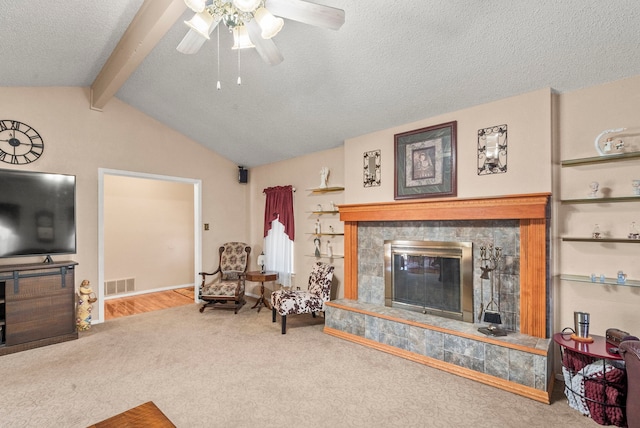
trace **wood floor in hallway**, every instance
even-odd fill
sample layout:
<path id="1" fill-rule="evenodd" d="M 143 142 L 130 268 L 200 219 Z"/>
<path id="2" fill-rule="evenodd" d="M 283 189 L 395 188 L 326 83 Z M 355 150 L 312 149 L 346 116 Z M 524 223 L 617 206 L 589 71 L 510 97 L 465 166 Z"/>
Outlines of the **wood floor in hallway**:
<path id="1" fill-rule="evenodd" d="M 175 289 L 145 294 L 134 296 L 105 300 L 105 320 L 147 312 L 170 308 L 194 303 L 192 288 L 190 298 L 187 289 Z"/>

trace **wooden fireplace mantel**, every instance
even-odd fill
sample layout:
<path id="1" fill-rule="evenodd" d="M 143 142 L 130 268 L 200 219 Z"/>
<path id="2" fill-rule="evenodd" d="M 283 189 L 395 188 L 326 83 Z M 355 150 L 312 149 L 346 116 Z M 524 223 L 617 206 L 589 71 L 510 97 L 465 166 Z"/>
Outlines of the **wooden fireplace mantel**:
<path id="1" fill-rule="evenodd" d="M 340 220 L 344 222 L 345 272 L 345 290 L 344 295 L 345 299 L 358 300 L 358 223 L 374 221 L 450 220 L 504 220 L 511 219 L 520 221 L 520 333 L 546 339 L 546 321 L 547 303 L 546 282 L 547 254 L 546 241 L 549 193 L 478 198 L 437 199 L 433 200 L 423 199 L 407 201 L 360 204 L 339 205 Z"/>

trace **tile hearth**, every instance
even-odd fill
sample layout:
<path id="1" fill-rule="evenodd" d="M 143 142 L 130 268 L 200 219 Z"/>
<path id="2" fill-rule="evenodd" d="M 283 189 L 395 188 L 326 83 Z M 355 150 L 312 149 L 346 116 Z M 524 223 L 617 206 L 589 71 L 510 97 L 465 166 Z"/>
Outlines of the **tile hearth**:
<path id="1" fill-rule="evenodd" d="M 350 300 L 338 300 L 327 303 L 325 315 L 325 332 L 344 339 L 360 343 L 482 382 L 524 395 L 548 404 L 552 368 L 550 363 L 551 341 L 517 333 L 511 333 L 505 337 L 488 337 L 476 331 L 479 325 L 425 314 Z"/>

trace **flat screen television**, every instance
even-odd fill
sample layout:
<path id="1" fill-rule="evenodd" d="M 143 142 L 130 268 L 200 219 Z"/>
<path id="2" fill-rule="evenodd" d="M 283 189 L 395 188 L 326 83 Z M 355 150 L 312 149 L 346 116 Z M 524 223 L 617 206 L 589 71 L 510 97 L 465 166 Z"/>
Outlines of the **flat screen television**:
<path id="1" fill-rule="evenodd" d="M 76 230 L 75 199 L 76 177 L 72 175 L 0 169 L 0 257 L 5 258 L 11 257 L 66 254 L 76 253 Z"/>

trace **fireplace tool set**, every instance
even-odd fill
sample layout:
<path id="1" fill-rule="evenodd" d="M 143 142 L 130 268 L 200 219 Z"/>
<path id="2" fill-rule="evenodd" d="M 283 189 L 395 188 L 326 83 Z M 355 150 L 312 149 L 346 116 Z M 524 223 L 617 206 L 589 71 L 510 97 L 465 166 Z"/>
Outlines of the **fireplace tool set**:
<path id="1" fill-rule="evenodd" d="M 502 247 L 494 247 L 491 243 L 488 247 L 482 246 L 480 248 L 481 268 L 482 272 L 480 276 L 481 280 L 481 300 L 478 320 L 491 324 L 487 327 L 482 327 L 477 330 L 484 334 L 492 336 L 507 336 L 506 331 L 496 326 L 496 324 L 502 324 L 500 312 L 500 276 L 499 272 L 502 265 Z M 484 287 L 483 285 L 485 280 L 489 280 L 490 286 L 490 299 L 486 306 L 484 304 Z M 495 274 L 498 270 L 498 289 L 496 294 L 495 285 Z"/>

